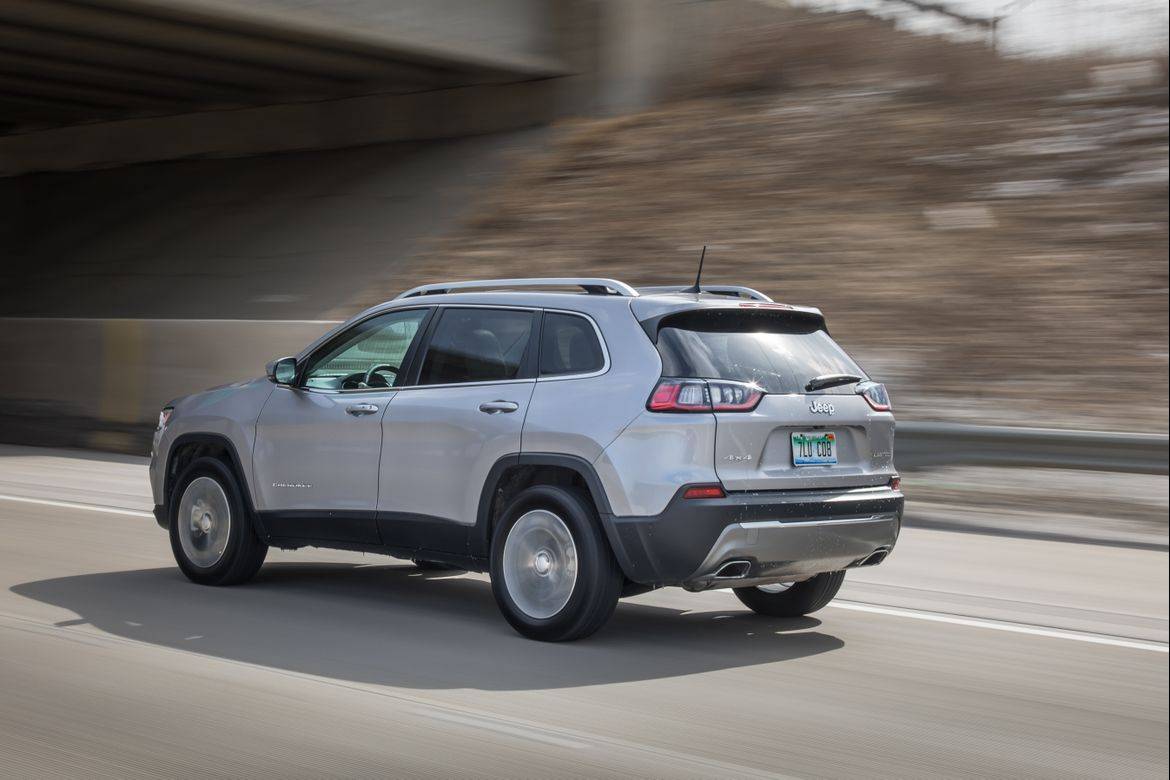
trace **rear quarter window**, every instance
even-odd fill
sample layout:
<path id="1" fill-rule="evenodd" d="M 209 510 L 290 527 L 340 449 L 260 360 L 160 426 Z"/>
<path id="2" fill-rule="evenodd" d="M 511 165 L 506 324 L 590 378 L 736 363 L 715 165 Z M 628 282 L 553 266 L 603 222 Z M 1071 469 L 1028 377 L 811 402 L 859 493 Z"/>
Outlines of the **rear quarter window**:
<path id="1" fill-rule="evenodd" d="M 595 330 L 591 322 L 583 316 L 550 312 L 546 312 L 542 325 L 540 357 L 540 376 L 553 376 L 592 373 L 604 368 L 604 355 Z"/>
<path id="2" fill-rule="evenodd" d="M 853 374 L 866 379 L 865 373 L 823 329 L 810 327 L 807 320 L 768 312 L 748 312 L 717 310 L 699 310 L 668 318 L 659 326 L 657 346 L 663 365 L 663 376 L 723 379 L 756 383 L 769 393 L 805 393 L 804 386 L 814 377 L 830 374 Z M 852 394 L 856 385 L 848 384 L 816 392 L 828 394 Z"/>

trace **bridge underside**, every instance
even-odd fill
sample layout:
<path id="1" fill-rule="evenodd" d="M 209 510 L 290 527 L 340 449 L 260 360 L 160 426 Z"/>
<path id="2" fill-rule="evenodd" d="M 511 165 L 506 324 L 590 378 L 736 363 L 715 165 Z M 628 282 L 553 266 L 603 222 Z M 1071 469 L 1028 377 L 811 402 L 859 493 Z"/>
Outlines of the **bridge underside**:
<path id="1" fill-rule="evenodd" d="M 281 12 L 280 3 L 232 3 L 186 0 L 3 0 L 0 4 L 0 134 L 79 124 L 279 104 L 314 102 L 374 94 L 391 95 L 542 79 L 565 73 L 556 61 L 512 47 L 507 51 L 480 49 L 467 41 L 426 41 L 418 30 L 386 23 L 363 25 L 351 14 L 342 25 L 335 22 L 340 13 L 308 20 L 302 14 Z"/>

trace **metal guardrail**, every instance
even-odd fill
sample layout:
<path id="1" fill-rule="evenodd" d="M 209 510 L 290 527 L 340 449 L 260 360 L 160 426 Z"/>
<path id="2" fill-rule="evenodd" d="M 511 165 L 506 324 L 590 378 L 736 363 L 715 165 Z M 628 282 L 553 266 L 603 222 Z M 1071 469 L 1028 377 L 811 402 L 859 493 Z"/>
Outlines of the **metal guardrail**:
<path id="1" fill-rule="evenodd" d="M 1167 475 L 1170 439 L 1167 435 L 992 426 L 928 422 L 898 422 L 896 432 L 895 461 L 900 470 L 912 470 L 945 465 L 984 465 L 1048 467 Z"/>

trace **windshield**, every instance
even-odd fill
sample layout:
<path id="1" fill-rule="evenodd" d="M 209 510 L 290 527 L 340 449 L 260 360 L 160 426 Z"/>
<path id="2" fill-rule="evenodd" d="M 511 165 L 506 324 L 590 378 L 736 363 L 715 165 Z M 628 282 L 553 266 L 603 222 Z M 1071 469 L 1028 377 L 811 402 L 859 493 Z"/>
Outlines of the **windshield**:
<path id="1" fill-rule="evenodd" d="M 659 331 L 657 347 L 662 359 L 664 376 L 725 379 L 755 383 L 770 393 L 805 393 L 805 386 L 816 377 L 837 374 L 852 374 L 865 379 L 865 373 L 825 331 L 795 332 L 782 321 L 769 322 L 756 317 L 751 321 L 736 321 L 714 313 L 704 318 L 688 317 L 686 322 L 674 323 L 669 320 Z M 853 394 L 856 383 L 846 383 L 818 391 L 825 394 Z"/>

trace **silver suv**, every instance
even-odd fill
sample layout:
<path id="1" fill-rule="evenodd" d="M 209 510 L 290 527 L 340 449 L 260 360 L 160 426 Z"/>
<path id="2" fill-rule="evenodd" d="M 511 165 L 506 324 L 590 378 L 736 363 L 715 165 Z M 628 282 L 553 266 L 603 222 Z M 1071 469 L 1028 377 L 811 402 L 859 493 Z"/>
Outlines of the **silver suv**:
<path id="1" fill-rule="evenodd" d="M 523 635 L 540 640 L 570 640 L 590 635 L 608 620 L 619 598 L 670 585 L 694 591 L 730 587 L 751 610 L 771 616 L 798 616 L 820 609 L 834 597 L 848 568 L 877 564 L 889 554 L 899 534 L 904 499 L 892 457 L 894 422 L 888 397 L 830 337 L 819 310 L 777 303 L 748 287 L 635 288 L 611 279 L 496 280 L 422 286 L 361 313 L 298 353 L 269 363 L 266 377 L 180 398 L 161 411 L 150 468 L 156 520 L 168 530 L 177 564 L 192 581 L 216 586 L 245 582 L 258 571 L 268 548 L 313 546 L 386 553 L 426 567 L 489 571 L 494 595 L 506 619 Z"/>

